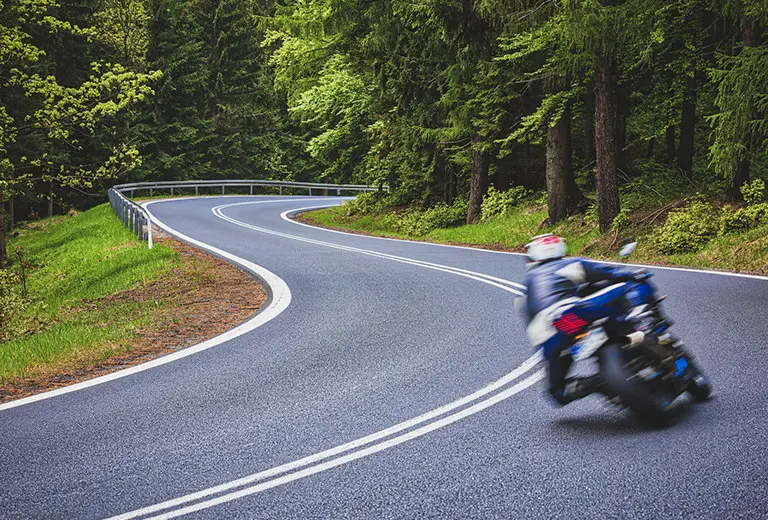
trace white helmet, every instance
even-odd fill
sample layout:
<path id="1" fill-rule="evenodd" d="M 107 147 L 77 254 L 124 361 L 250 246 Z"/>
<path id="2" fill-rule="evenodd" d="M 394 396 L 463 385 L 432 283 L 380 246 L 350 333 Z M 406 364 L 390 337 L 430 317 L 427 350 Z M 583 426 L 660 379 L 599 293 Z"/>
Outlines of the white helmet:
<path id="1" fill-rule="evenodd" d="M 566 253 L 566 243 L 564 238 L 551 234 L 545 234 L 543 235 L 535 236 L 527 246 L 527 254 L 531 261 L 538 262 L 554 259 L 558 259 L 564 257 Z"/>

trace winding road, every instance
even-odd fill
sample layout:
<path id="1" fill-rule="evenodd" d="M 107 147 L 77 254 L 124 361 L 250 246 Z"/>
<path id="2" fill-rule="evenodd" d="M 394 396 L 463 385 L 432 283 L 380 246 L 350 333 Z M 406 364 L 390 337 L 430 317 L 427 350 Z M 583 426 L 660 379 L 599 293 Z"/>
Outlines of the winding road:
<path id="1" fill-rule="evenodd" d="M 266 310 L 224 337 L 149 365 L 62 391 L 0 406 L 0 519 L 90 518 L 367 518 L 768 518 L 768 278 L 658 268 L 653 270 L 676 330 L 712 378 L 715 396 L 710 402 L 684 407 L 674 425 L 662 430 L 642 430 L 626 413 L 606 407 L 597 396 L 557 409 L 545 397 L 541 368 L 512 306 L 525 270 L 520 255 L 358 236 L 314 228 L 289 220 L 291 211 L 341 202 L 339 198 L 273 197 L 214 197 L 153 202 L 148 207 L 156 220 L 176 234 L 252 270 L 268 282 L 272 294 Z"/>

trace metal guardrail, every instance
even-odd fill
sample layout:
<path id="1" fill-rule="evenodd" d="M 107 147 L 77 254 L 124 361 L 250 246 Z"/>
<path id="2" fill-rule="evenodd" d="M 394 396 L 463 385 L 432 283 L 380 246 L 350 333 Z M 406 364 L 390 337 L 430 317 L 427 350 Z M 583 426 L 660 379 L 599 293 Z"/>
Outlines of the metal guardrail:
<path id="1" fill-rule="evenodd" d="M 142 207 L 131 200 L 137 191 L 148 191 L 149 196 L 153 196 L 155 191 L 162 191 L 169 190 L 172 197 L 176 189 L 182 189 L 186 190 L 194 188 L 195 195 L 199 195 L 200 188 L 221 188 L 221 194 L 225 195 L 226 187 L 249 187 L 252 196 L 254 187 L 271 187 L 278 188 L 281 196 L 284 188 L 297 189 L 307 189 L 310 197 L 313 193 L 313 189 L 326 196 L 331 191 L 336 191 L 336 195 L 341 195 L 341 191 L 354 191 L 358 192 L 383 191 L 389 190 L 387 186 L 376 187 L 364 185 L 313 183 L 270 180 L 197 180 L 193 181 L 164 181 L 136 183 L 116 185 L 108 190 L 110 203 L 117 216 L 122 220 L 124 224 L 142 240 L 147 241 L 150 249 L 153 244 L 152 239 L 151 218 L 148 212 Z M 125 196 L 126 191 L 130 196 Z"/>
<path id="2" fill-rule="evenodd" d="M 307 189 L 310 196 L 313 190 L 323 192 L 336 191 L 336 195 L 340 195 L 342 191 L 354 191 L 358 192 L 369 191 L 388 191 L 388 186 L 375 187 L 366 185 L 313 183 L 271 180 L 197 180 L 195 181 L 161 181 L 145 183 L 137 183 L 117 185 L 113 188 L 123 193 L 128 192 L 130 197 L 134 196 L 136 191 L 144 190 L 149 192 L 149 196 L 153 196 L 155 190 L 169 190 L 172 196 L 175 189 L 195 189 L 195 195 L 199 195 L 199 188 L 221 188 L 221 194 L 224 195 L 226 187 L 249 187 L 252 196 L 254 187 L 275 187 L 279 189 L 279 194 L 283 195 L 283 188 L 300 189 Z"/>
<path id="3" fill-rule="evenodd" d="M 147 241 L 150 250 L 153 246 L 151 218 L 146 210 L 139 205 L 125 197 L 121 192 L 111 187 L 108 191 L 109 202 L 118 217 L 130 231 L 137 235 L 138 239 Z"/>

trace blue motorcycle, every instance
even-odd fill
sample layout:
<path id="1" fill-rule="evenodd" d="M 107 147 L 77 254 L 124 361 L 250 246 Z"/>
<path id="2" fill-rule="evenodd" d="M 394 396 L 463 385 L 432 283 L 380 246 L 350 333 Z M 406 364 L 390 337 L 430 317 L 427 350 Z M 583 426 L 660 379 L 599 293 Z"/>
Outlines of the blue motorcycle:
<path id="1" fill-rule="evenodd" d="M 669 422 L 672 402 L 687 391 L 697 401 L 707 400 L 712 390 L 706 377 L 682 347 L 669 333 L 671 323 L 663 317 L 660 306 L 662 297 L 614 314 L 614 318 L 604 318 L 590 323 L 584 332 L 576 336 L 576 340 L 571 349 L 571 354 L 575 363 L 582 363 L 589 359 L 596 359 L 604 382 L 604 392 L 613 402 L 628 407 L 644 424 L 659 425 Z M 649 282 L 645 281 L 636 285 L 634 289 L 649 295 L 656 294 Z M 585 296 L 602 288 L 595 284 L 582 288 L 581 294 Z M 631 244 L 622 251 L 625 257 L 633 248 Z"/>

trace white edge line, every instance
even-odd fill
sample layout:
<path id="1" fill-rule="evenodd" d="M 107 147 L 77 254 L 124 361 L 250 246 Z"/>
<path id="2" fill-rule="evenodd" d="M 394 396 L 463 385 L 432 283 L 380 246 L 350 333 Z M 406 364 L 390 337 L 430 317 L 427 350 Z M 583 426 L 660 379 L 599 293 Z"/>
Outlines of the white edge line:
<path id="1" fill-rule="evenodd" d="M 212 208 L 212 213 L 221 219 L 247 229 L 280 237 L 321 246 L 385 259 L 450 273 L 480 281 L 487 284 L 492 285 L 521 296 L 525 293 L 521 291 L 526 288 L 519 283 L 485 274 L 445 265 L 432 263 L 420 260 L 388 254 L 373 250 L 369 250 L 332 242 L 328 242 L 260 227 L 237 220 L 224 214 L 223 210 L 232 207 L 255 204 L 259 202 L 244 202 L 223 205 Z"/>
<path id="2" fill-rule="evenodd" d="M 524 290 L 525 286 L 522 284 L 490 275 L 451 266 L 447 266 L 440 264 L 383 253 L 355 248 L 351 246 L 342 246 L 360 252 L 367 252 L 374 253 L 383 258 L 388 258 L 394 260 L 408 260 L 426 267 L 448 268 L 453 271 L 477 276 Z M 302 225 L 306 225 L 290 219 L 289 215 L 295 213 L 319 208 L 316 206 L 291 210 L 281 213 L 281 218 L 286 221 Z M 232 205 L 221 206 L 217 209 L 234 206 Z M 470 248 L 464 248 L 479 251 L 485 251 L 485 250 Z M 239 203 L 234 205 L 245 205 L 250 203 Z M 334 207 L 332 205 L 320 207 Z M 314 226 L 307 226 L 313 229 Z M 406 242 L 413 243 L 412 241 L 404 241 Z M 324 228 L 314 228 L 317 229 L 326 229 Z M 382 238 L 380 237 L 371 237 L 374 238 Z M 461 247 L 459 246 L 450 246 L 453 247 Z"/>
<path id="3" fill-rule="evenodd" d="M 1 404 L 0 411 L 17 407 L 81 390 L 128 376 L 178 360 L 211 348 L 249 332 L 265 324 L 276 317 L 288 307 L 291 301 L 291 292 L 287 285 L 279 276 L 256 264 L 227 252 L 191 238 L 172 229 L 152 216 L 153 222 L 169 233 L 181 239 L 213 253 L 239 265 L 263 281 L 271 295 L 271 301 L 252 318 L 238 326 L 215 337 L 191 347 L 163 356 L 142 364 L 58 389 Z M 151 204 L 165 201 L 150 201 L 142 205 L 145 207 Z"/>
<path id="4" fill-rule="evenodd" d="M 112 517 L 111 520 L 126 520 L 151 514 L 266 479 L 312 464 L 393 435 L 450 412 L 499 389 L 522 376 L 541 362 L 541 353 L 537 351 L 517 368 L 491 384 L 469 395 L 408 420 L 366 436 L 303 458 L 225 483 L 149 506 Z M 328 247 L 377 256 L 430 269 L 437 270 L 473 279 L 502 289 L 509 292 L 520 293 L 517 289 L 502 284 L 520 285 L 510 281 L 471 271 L 386 254 L 287 234 L 265 229 L 238 221 L 223 214 L 221 210 L 231 207 L 261 203 L 257 201 L 228 204 L 215 207 L 212 211 L 215 215 L 231 223 L 259 232 L 263 232 Z"/>
<path id="5" fill-rule="evenodd" d="M 329 232 L 371 239 L 403 242 L 419 244 L 430 246 L 468 250 L 477 251 L 493 254 L 498 254 L 520 256 L 524 257 L 526 254 L 507 251 L 499 251 L 477 247 L 463 246 L 422 241 L 374 236 L 347 232 L 315 226 L 294 220 L 286 216 L 284 220 L 300 226 L 304 226 L 313 229 Z M 617 261 L 590 259 L 592 261 L 599 263 L 615 265 L 622 265 L 652 269 L 668 270 L 690 272 L 753 279 L 768 281 L 768 276 L 752 274 L 709 270 L 690 267 L 678 267 L 647 264 L 642 264 L 628 263 Z M 331 205 L 315 206 L 287 212 L 293 215 L 300 212 L 337 206 L 337 205 Z"/>

